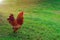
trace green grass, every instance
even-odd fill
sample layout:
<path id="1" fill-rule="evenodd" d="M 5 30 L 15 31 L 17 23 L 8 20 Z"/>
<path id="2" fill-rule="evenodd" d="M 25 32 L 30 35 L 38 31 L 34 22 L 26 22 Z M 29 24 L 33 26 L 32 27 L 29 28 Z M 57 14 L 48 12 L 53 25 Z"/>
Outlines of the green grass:
<path id="1" fill-rule="evenodd" d="M 0 40 L 60 40 L 60 6 L 59 3 L 54 4 L 54 3 L 48 3 L 48 2 L 44 2 L 40 4 L 39 2 L 38 4 L 34 4 L 32 5 L 32 4 L 31 5 L 28 5 L 28 4 L 22 5 L 20 6 L 19 4 L 18 6 L 14 5 L 14 6 L 8 6 L 9 8 L 11 8 L 11 9 L 8 9 L 6 11 L 4 11 L 6 9 L 2 8 L 2 10 L 0 9 L 0 12 L 2 11 L 3 13 L 7 13 L 5 15 L 3 14 L 5 16 L 3 17 L 5 20 L 3 20 L 4 23 L 3 24 L 2 23 L 0 23 Z M 18 12 L 23 10 L 24 11 L 24 24 L 22 25 L 21 29 L 19 29 L 17 33 L 15 33 L 15 34 L 12 32 L 12 28 L 11 25 L 7 22 L 7 20 L 6 20 L 9 15 L 9 14 L 11 11 L 14 13 L 15 17 L 19 14 L 15 14 L 18 13 Z M 13 11 L 12 11 L 12 8 L 13 8 Z M 59 2 L 59 1 L 58 1 Z M 58 4 L 58 5 L 57 4 Z M 4 12 L 3 11 L 4 11 Z M 8 12 L 7 12 L 8 11 Z"/>

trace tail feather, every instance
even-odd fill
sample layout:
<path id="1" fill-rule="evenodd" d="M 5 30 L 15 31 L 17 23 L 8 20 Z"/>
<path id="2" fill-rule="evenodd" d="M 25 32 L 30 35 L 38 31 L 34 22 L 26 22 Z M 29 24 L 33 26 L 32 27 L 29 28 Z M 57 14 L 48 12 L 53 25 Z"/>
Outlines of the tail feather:
<path id="1" fill-rule="evenodd" d="M 16 19 L 18 24 L 22 25 L 23 23 L 23 12 L 20 12 L 17 17 L 17 19 Z"/>

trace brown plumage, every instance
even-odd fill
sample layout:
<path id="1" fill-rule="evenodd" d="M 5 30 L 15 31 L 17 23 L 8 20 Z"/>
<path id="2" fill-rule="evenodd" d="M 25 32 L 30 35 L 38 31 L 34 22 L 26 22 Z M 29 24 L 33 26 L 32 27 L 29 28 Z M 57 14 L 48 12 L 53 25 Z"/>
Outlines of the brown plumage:
<path id="1" fill-rule="evenodd" d="M 24 16 L 23 18 L 23 12 L 20 12 L 15 20 L 13 13 L 12 15 L 11 13 L 8 19 L 7 19 L 10 24 L 12 25 L 13 29 L 14 32 L 18 32 L 16 31 L 22 26 L 23 22 L 24 18 L 23 20 Z"/>

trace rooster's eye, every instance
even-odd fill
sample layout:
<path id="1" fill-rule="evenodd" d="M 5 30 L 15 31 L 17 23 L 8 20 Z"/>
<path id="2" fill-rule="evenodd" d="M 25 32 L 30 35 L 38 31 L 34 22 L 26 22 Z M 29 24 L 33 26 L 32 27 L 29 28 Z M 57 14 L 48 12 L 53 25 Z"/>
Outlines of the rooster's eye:
<path id="1" fill-rule="evenodd" d="M 10 18 L 6 19 L 9 20 L 9 19 Z"/>

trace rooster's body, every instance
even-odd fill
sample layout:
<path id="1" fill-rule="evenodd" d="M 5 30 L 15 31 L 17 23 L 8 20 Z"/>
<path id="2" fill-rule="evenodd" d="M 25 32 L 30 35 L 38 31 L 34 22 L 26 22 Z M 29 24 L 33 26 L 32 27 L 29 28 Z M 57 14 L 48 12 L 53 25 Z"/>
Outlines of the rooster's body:
<path id="1" fill-rule="evenodd" d="M 14 18 L 13 14 L 10 15 L 8 19 L 9 23 L 13 26 L 13 31 L 15 32 L 20 28 L 23 23 L 23 12 L 22 12 L 18 14 L 17 19 Z"/>

